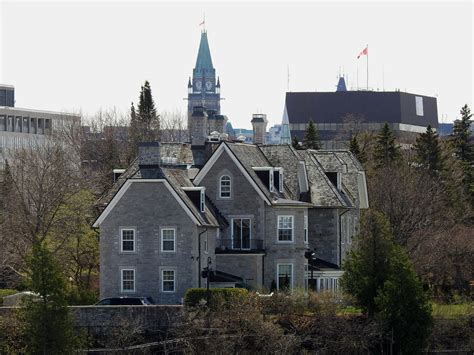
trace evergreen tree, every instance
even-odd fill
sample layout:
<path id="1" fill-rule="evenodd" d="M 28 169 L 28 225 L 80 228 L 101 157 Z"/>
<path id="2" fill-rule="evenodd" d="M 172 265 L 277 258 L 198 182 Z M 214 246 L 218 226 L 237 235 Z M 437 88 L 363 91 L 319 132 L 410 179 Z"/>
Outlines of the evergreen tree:
<path id="1" fill-rule="evenodd" d="M 470 109 L 467 105 L 464 105 L 461 110 L 461 119 L 454 122 L 453 133 L 451 139 L 451 143 L 453 147 L 455 155 L 461 163 L 463 167 L 463 184 L 470 197 L 471 203 L 474 207 L 474 145 L 471 139 L 471 132 L 470 128 L 472 115 Z"/>
<path id="2" fill-rule="evenodd" d="M 297 137 L 295 136 L 293 136 L 292 143 L 293 148 L 298 149 L 296 150 L 300 150 L 301 148 L 300 144 Z"/>
<path id="3" fill-rule="evenodd" d="M 452 139 L 451 140 L 454 147 L 456 156 L 461 160 L 468 163 L 472 163 L 473 155 L 473 149 L 472 145 L 469 141 L 471 133 L 470 128 L 471 123 L 470 120 L 472 116 L 470 109 L 468 105 L 464 105 L 460 111 L 461 119 L 454 122 Z"/>
<path id="4" fill-rule="evenodd" d="M 423 291 L 421 282 L 415 273 L 406 253 L 400 246 L 395 243 L 387 220 L 382 214 L 375 212 L 368 212 L 363 221 L 360 234 L 357 240 L 357 249 L 352 251 L 344 263 L 343 268 L 345 272 L 341 280 L 341 284 L 344 290 L 354 297 L 358 305 L 372 318 L 379 319 L 382 323 L 388 336 L 393 336 L 395 353 L 420 353 L 429 334 L 432 321 L 430 305 L 427 297 Z"/>
<path id="5" fill-rule="evenodd" d="M 425 133 L 422 133 L 417 137 L 415 146 L 416 154 L 416 159 L 420 164 L 428 169 L 433 172 L 439 172 L 443 168 L 442 153 L 438 135 L 432 128 L 429 124 Z"/>
<path id="6" fill-rule="evenodd" d="M 136 112 L 133 102 L 131 106 L 130 113 L 129 161 L 134 159 L 138 153 L 138 144 L 141 142 L 151 142 L 159 140 L 160 123 L 160 119 L 156 112 L 155 104 L 153 98 L 150 85 L 146 80 L 140 91 L 138 107 L 138 112 Z"/>
<path id="7" fill-rule="evenodd" d="M 304 146 L 307 149 L 321 149 L 321 144 L 317 130 L 312 120 L 311 119 L 305 133 Z"/>
<path id="8" fill-rule="evenodd" d="M 25 330 L 24 339 L 26 343 L 27 353 L 36 354 L 57 354 L 72 353 L 79 345 L 79 340 L 74 331 L 72 320 L 67 307 L 66 296 L 66 284 L 65 279 L 60 270 L 60 267 L 44 243 L 35 240 L 33 245 L 32 254 L 28 261 L 28 266 L 30 270 L 30 278 L 27 282 L 30 290 L 38 294 L 40 298 L 39 300 L 30 299 L 26 301 L 25 307 L 22 311 L 22 317 L 25 323 Z"/>
<path id="9" fill-rule="evenodd" d="M 354 135 L 351 140 L 350 142 L 349 149 L 356 157 L 359 161 L 360 163 L 364 164 L 367 160 L 367 158 L 365 152 L 360 149 L 360 146 L 357 139 L 357 135 Z"/>
<path id="10" fill-rule="evenodd" d="M 142 138 L 146 141 L 153 141 L 158 138 L 159 124 L 159 118 L 156 112 L 154 101 L 152 96 L 151 89 L 149 82 L 145 81 L 144 85 L 142 86 L 139 98 L 138 111 L 138 120 L 140 121 L 142 130 Z"/>
<path id="11" fill-rule="evenodd" d="M 391 165 L 396 162 L 400 159 L 401 155 L 399 148 L 395 143 L 395 136 L 387 123 L 386 122 L 377 136 L 376 143 L 374 149 L 374 159 L 376 167 L 378 168 Z"/>

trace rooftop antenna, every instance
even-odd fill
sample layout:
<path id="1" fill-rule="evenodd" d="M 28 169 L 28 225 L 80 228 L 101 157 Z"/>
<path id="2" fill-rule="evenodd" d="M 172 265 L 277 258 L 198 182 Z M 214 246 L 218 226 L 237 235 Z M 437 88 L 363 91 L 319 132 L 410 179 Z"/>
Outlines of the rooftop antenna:
<path id="1" fill-rule="evenodd" d="M 385 91 L 384 76 L 384 66 L 383 64 L 382 71 L 382 78 L 383 84 L 382 82 L 383 86 L 383 91 Z"/>
<path id="2" fill-rule="evenodd" d="M 290 92 L 290 74 L 289 65 L 287 65 L 287 91 Z"/>

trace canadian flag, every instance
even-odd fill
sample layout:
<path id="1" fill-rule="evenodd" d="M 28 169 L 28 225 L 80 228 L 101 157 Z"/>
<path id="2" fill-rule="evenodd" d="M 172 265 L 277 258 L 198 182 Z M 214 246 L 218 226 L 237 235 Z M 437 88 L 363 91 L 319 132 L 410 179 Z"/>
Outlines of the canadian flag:
<path id="1" fill-rule="evenodd" d="M 368 47 L 365 48 L 361 51 L 357 57 L 358 60 L 362 55 L 368 55 Z"/>

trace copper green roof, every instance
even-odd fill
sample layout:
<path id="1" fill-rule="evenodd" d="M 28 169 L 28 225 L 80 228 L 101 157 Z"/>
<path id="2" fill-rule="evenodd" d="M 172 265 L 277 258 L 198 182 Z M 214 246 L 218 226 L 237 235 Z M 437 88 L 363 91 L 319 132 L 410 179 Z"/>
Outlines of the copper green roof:
<path id="1" fill-rule="evenodd" d="M 207 36 L 207 32 L 203 31 L 201 34 L 201 39 L 199 49 L 195 67 L 193 73 L 193 77 L 214 76 L 215 74 L 215 70 L 213 66 Z"/>

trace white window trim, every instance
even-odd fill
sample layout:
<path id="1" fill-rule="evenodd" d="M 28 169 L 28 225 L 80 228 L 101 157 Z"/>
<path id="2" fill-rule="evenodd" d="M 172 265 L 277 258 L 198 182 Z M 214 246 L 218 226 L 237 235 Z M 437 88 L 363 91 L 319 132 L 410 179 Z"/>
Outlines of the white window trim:
<path id="1" fill-rule="evenodd" d="M 232 197 L 232 178 L 230 175 L 226 174 L 225 174 L 219 177 L 219 198 L 222 199 L 231 199 Z M 229 187 L 229 196 L 222 196 L 222 180 L 224 177 L 228 177 L 230 179 L 229 182 L 230 182 Z"/>
<path id="2" fill-rule="evenodd" d="M 282 266 L 286 266 L 290 265 L 291 267 L 291 275 L 290 290 L 293 290 L 294 288 L 294 264 L 292 263 L 277 263 L 276 276 L 277 290 L 280 290 L 279 279 L 279 267 Z"/>
<path id="3" fill-rule="evenodd" d="M 136 291 L 136 269 L 132 267 L 121 267 L 120 270 L 120 281 L 121 293 L 135 293 Z M 133 290 L 124 290 L 123 287 L 123 272 L 125 271 L 133 271 Z"/>
<path id="4" fill-rule="evenodd" d="M 160 229 L 161 248 L 161 252 L 164 253 L 175 253 L 176 251 L 176 228 L 172 227 L 165 227 Z M 171 230 L 174 232 L 173 237 L 173 250 L 164 250 L 163 245 L 164 247 L 163 231 L 167 231 L 165 230 Z"/>
<path id="5" fill-rule="evenodd" d="M 125 254 L 130 253 L 136 253 L 136 228 L 128 227 L 124 227 L 119 229 L 120 231 L 120 252 Z M 124 243 L 123 236 L 123 231 L 133 231 L 133 250 L 123 250 L 123 241 Z"/>
<path id="6" fill-rule="evenodd" d="M 235 249 L 238 250 L 251 250 L 252 246 L 251 244 L 252 242 L 252 218 L 248 217 L 234 217 L 236 218 L 231 218 L 231 241 L 232 249 L 234 249 L 234 227 L 233 229 L 234 220 L 239 220 L 248 219 L 250 222 L 249 227 L 250 225 L 249 231 L 250 229 L 249 242 L 249 248 L 245 248 Z"/>
<path id="7" fill-rule="evenodd" d="M 294 243 L 294 232 L 295 222 L 294 224 L 295 219 L 293 215 L 278 215 L 277 218 L 277 243 L 285 244 L 289 244 Z M 280 228 L 279 227 L 279 223 L 280 217 L 291 217 L 292 221 L 291 238 L 291 240 L 287 241 L 283 241 L 279 240 L 279 232 Z"/>
<path id="8" fill-rule="evenodd" d="M 161 292 L 164 293 L 175 293 L 176 291 L 176 277 L 177 272 L 176 268 L 162 268 L 161 271 Z M 164 288 L 164 281 L 163 273 L 166 271 L 173 271 L 173 291 L 165 291 Z M 167 281 L 169 281 L 168 279 Z"/>
<path id="9" fill-rule="evenodd" d="M 306 214 L 304 217 L 304 243 L 307 244 L 309 243 L 309 239 L 308 224 L 308 217 Z"/>
<path id="10" fill-rule="evenodd" d="M 200 212 L 203 213 L 205 212 L 205 188 L 202 188 L 200 192 Z"/>

